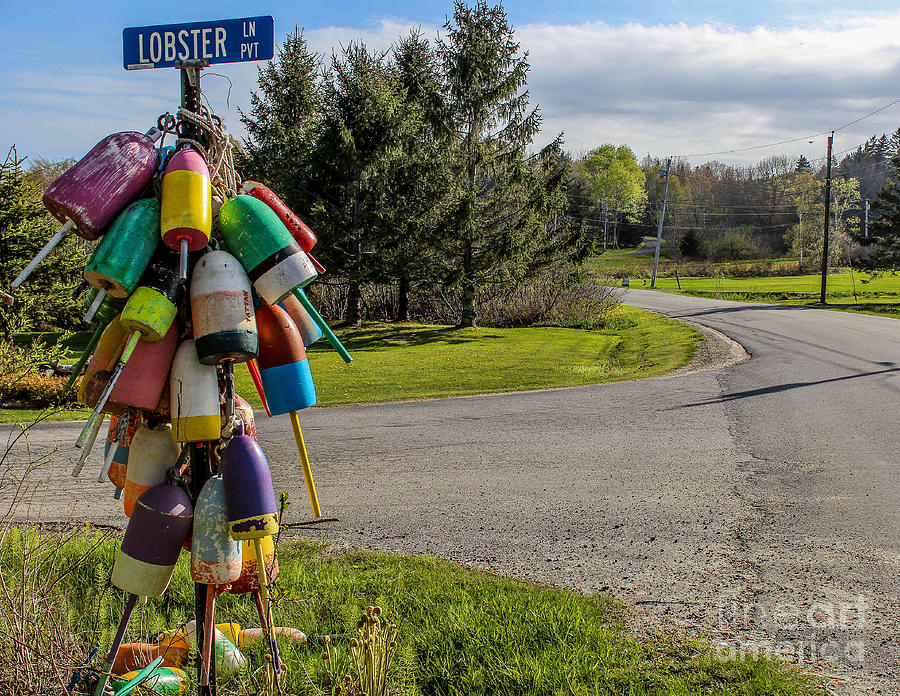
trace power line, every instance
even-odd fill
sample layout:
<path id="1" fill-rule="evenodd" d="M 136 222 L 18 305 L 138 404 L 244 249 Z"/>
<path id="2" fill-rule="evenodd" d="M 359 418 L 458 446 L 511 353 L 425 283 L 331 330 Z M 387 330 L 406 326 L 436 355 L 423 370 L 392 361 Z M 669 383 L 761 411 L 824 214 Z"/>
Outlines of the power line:
<path id="1" fill-rule="evenodd" d="M 881 112 L 899 103 L 900 103 L 900 98 L 886 105 L 839 127 L 811 135 L 760 145 L 723 151 L 691 154 L 678 155 L 678 157 L 687 158 L 739 153 L 768 148 L 823 136 L 846 128 Z"/>

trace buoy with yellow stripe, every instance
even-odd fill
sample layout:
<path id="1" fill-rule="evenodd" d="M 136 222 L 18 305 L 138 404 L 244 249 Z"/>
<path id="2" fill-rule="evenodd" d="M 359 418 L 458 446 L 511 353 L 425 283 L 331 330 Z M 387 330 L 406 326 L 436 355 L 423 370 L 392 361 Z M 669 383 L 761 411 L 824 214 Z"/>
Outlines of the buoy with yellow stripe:
<path id="1" fill-rule="evenodd" d="M 194 340 L 187 339 L 179 346 L 172 364 L 169 381 L 170 395 L 170 415 L 173 428 L 174 437 L 177 442 L 196 442 L 218 440 L 221 434 L 221 421 L 217 372 L 214 365 L 204 365 L 199 361 Z"/>
<path id="2" fill-rule="evenodd" d="M 176 152 L 167 165 L 163 176 L 160 227 L 163 244 L 180 253 L 179 278 L 187 279 L 188 251 L 198 251 L 206 246 L 209 241 L 212 227 L 212 194 L 208 166 L 203 156 L 193 149 L 185 148 Z"/>
<path id="3" fill-rule="evenodd" d="M 171 255 L 166 252 L 156 254 L 142 277 L 140 284 L 128 300 L 119 317 L 122 328 L 130 334 L 112 373 L 91 414 L 76 442 L 76 447 L 83 447 L 99 425 L 101 413 L 123 370 L 134 352 L 140 338 L 150 342 L 160 342 L 172 328 L 184 290 L 184 283 L 172 267 Z"/>

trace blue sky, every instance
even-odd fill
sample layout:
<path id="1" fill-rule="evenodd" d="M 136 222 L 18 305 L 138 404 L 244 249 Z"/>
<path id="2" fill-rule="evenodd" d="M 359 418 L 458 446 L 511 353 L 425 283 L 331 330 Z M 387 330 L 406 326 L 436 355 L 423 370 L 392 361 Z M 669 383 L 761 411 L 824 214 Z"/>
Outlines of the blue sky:
<path id="1" fill-rule="evenodd" d="M 533 101 L 540 104 L 545 126 L 537 145 L 563 131 L 569 148 L 579 153 L 604 142 L 630 145 L 638 155 L 691 155 L 694 162 L 710 159 L 752 161 L 778 153 L 822 156 L 825 138 L 727 155 L 705 155 L 820 133 L 835 128 L 900 98 L 900 10 L 895 2 L 850 3 L 813 0 L 742 2 L 655 0 L 648 2 L 527 1 L 507 1 L 506 10 L 532 65 L 529 85 Z M 453 8 L 449 2 L 398 0 L 391 2 L 269 2 L 248 11 L 246 2 L 218 1 L 132 3 L 116 2 L 1 2 L 0 61 L 5 76 L 0 86 L 0 148 L 16 143 L 21 155 L 80 156 L 109 131 L 147 128 L 159 113 L 177 107 L 178 79 L 174 70 L 127 72 L 121 68 L 121 30 L 126 27 L 271 14 L 276 18 L 276 42 L 297 24 L 303 27 L 312 48 L 326 54 L 350 39 L 361 38 L 372 48 L 385 48 L 415 25 L 433 37 Z M 255 63 L 216 66 L 234 82 L 228 105 L 224 79 L 206 77 L 203 84 L 216 110 L 235 134 L 242 134 L 236 106 L 246 106 L 255 78 Z M 836 150 L 851 148 L 872 134 L 895 130 L 900 124 L 899 105 L 837 133 Z"/>

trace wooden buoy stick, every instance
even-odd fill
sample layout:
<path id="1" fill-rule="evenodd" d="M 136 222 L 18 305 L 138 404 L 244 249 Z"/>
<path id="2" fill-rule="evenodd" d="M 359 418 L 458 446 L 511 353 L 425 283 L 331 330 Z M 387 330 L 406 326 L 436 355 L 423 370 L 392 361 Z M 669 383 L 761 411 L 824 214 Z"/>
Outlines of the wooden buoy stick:
<path id="1" fill-rule="evenodd" d="M 95 420 L 87 434 L 83 450 L 75 467 L 71 473 L 72 477 L 78 477 L 83 469 L 95 442 L 104 419 L 102 417 Z"/>
<path id="2" fill-rule="evenodd" d="M 125 631 L 129 622 L 135 606 L 137 595 L 133 594 L 129 594 L 117 631 L 109 652 L 107 656 L 107 660 L 95 691 L 95 696 L 104 696 L 104 691 L 111 671 L 117 654 L 123 640 Z"/>
<path id="3" fill-rule="evenodd" d="M 339 340 L 334 333 L 308 299 L 302 289 L 298 288 L 293 291 L 294 295 L 303 306 L 315 322 L 320 328 L 327 339 L 334 349 L 346 363 L 352 362 L 352 358 L 349 353 Z"/>
<path id="4" fill-rule="evenodd" d="M 215 628 L 214 617 L 215 611 L 214 607 L 215 603 L 215 587 L 208 584 L 206 596 L 205 617 L 203 635 L 202 658 L 202 668 L 201 685 L 205 687 L 209 685 L 210 668 L 212 659 L 214 659 L 213 651 Z"/>
<path id="5" fill-rule="evenodd" d="M 76 447 L 83 446 L 91 429 L 97 420 L 102 415 L 102 411 L 113 390 L 118 379 L 131 356 L 140 339 L 141 335 L 139 331 L 135 331 L 131 335 L 110 379 L 101 395 L 81 433 L 76 441 Z"/>
<path id="6" fill-rule="evenodd" d="M 273 668 L 274 668 L 276 660 L 272 645 L 276 642 L 274 630 L 274 623 L 272 615 L 268 589 L 268 578 L 265 566 L 265 558 L 261 538 L 254 538 L 254 542 L 260 585 L 260 596 L 264 613 L 266 618 L 266 634 L 268 639 L 269 649 L 272 654 Z"/>
<path id="7" fill-rule="evenodd" d="M 70 218 L 63 225 L 32 260 L 26 267 L 11 283 L 11 288 L 15 289 L 23 283 L 33 271 L 76 225 Z"/>
<path id="8" fill-rule="evenodd" d="M 107 294 L 107 289 L 103 288 L 98 291 L 93 301 L 84 317 L 84 323 L 90 323 L 93 319 L 100 307 Z"/>
<path id="9" fill-rule="evenodd" d="M 71 375 L 62 392 L 62 397 L 66 396 L 77 380 L 85 364 L 92 354 L 94 349 L 97 345 L 106 326 L 99 326 L 95 331 L 79 359 L 73 367 Z"/>
<path id="10" fill-rule="evenodd" d="M 247 364 L 250 375 L 256 389 L 260 397 L 263 406 L 266 412 L 267 416 L 271 417 L 271 413 L 265 396 L 258 367 L 255 360 L 249 360 Z"/>
<path id="11" fill-rule="evenodd" d="M 113 442 L 105 456 L 102 468 L 98 478 L 98 483 L 103 483 L 105 480 L 110 469 L 118 447 L 118 443 Z"/>
<path id="12" fill-rule="evenodd" d="M 265 640 L 267 641 L 269 636 L 268 625 L 268 620 L 266 616 L 259 591 L 254 591 L 252 594 L 260 620 L 260 626 Z M 274 656 L 274 660 L 276 673 L 280 674 L 282 670 L 282 666 L 280 656 L 276 639 L 271 645 L 272 652 Z"/>
<path id="13" fill-rule="evenodd" d="M 181 238 L 180 243 L 179 270 L 179 279 L 187 279 L 189 242 L 188 238 Z"/>
<path id="14" fill-rule="evenodd" d="M 291 411 L 290 416 L 291 422 L 303 473 L 305 480 L 314 517 L 321 516 L 320 508 L 307 451 L 300 424 L 298 415 L 296 411 Z"/>

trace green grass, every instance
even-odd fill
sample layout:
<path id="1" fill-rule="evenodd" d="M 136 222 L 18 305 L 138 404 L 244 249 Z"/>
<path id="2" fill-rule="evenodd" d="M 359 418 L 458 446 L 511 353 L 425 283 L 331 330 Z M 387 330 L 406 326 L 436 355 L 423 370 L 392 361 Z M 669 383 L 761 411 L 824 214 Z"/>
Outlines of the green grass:
<path id="1" fill-rule="evenodd" d="M 774 696 L 806 696 L 823 693 L 792 668 L 768 658 L 728 658 L 713 651 L 704 641 L 633 632 L 621 607 L 609 597 L 588 597 L 564 590 L 499 577 L 426 557 L 412 557 L 359 551 L 336 554 L 311 541 L 281 543 L 274 604 L 275 624 L 297 627 L 313 639 L 301 646 L 279 641 L 286 668 L 285 694 L 316 694 L 325 680 L 320 636 L 329 635 L 340 654 L 345 654 L 358 617 L 368 604 L 382 606 L 386 617 L 399 625 L 398 658 L 394 672 L 396 693 L 456 696 L 486 694 L 553 696 L 565 694 L 683 696 L 693 695 Z M 109 574 L 119 543 L 115 538 L 101 538 L 88 531 L 55 545 L 52 537 L 30 533 L 31 544 L 42 543 L 42 551 L 22 555 L 24 532 L 11 530 L 0 547 L 0 568 L 9 587 L 15 588 L 21 580 L 22 557 L 30 559 L 26 579 L 41 573 L 37 585 L 47 601 L 37 605 L 35 624 L 25 628 L 27 644 L 49 651 L 53 648 L 42 643 L 42 626 L 49 622 L 66 627 L 68 634 L 76 636 L 68 662 L 74 665 L 94 645 L 101 645 L 101 656 L 110 644 L 123 604 L 122 592 L 108 585 Z M 137 608 L 125 640 L 137 640 L 177 626 L 193 617 L 193 593 L 187 554 L 182 554 L 167 593 Z M 250 597 L 224 595 L 217 600 L 217 622 L 234 621 L 246 627 L 258 625 Z M 261 651 L 248 650 L 249 669 L 219 689 L 221 694 L 256 693 L 260 686 Z M 7 634 L 0 637 L 0 683 L 22 684 L 16 660 L 22 652 Z M 41 684 L 30 684 L 30 692 L 40 693 Z"/>
<path id="2" fill-rule="evenodd" d="M 657 289 L 704 297 L 715 297 L 731 300 L 813 305 L 819 307 L 821 277 L 817 275 L 736 278 L 732 277 L 714 278 L 680 277 L 680 292 L 675 278 L 657 278 Z M 900 318 L 900 275 L 889 273 L 876 277 L 863 273 L 845 271 L 829 275 L 827 283 L 827 294 L 828 308 L 882 315 Z M 631 287 L 645 287 L 644 281 L 634 280 Z M 855 283 L 856 296 L 852 295 Z"/>
<path id="3" fill-rule="evenodd" d="M 610 330 L 588 330 L 548 327 L 509 329 L 474 328 L 470 329 L 412 324 L 373 324 L 336 332 L 355 359 L 351 364 L 345 364 L 323 339 L 310 348 L 309 357 L 321 406 L 384 402 L 603 383 L 660 375 L 682 366 L 692 358 L 699 335 L 685 325 L 642 310 L 622 306 L 616 309 Z M 262 406 L 244 365 L 235 370 L 237 391 L 258 408 Z M 38 416 L 39 411 L 0 409 L 0 422 L 29 422 Z M 87 418 L 87 410 L 64 410 L 48 416 L 49 421 Z"/>

